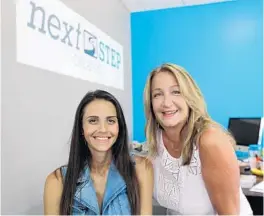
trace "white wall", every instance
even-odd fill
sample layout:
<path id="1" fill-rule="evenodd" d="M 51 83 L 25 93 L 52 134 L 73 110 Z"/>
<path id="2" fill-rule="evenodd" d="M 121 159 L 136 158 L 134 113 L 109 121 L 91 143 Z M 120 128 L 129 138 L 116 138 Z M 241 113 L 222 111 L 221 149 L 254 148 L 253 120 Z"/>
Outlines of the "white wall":
<path id="1" fill-rule="evenodd" d="M 99 88 L 109 90 L 118 98 L 123 106 L 129 129 L 129 133 L 132 134 L 131 64 L 130 57 L 130 13 L 119 0 L 64 0 L 63 2 L 69 7 L 110 36 L 124 47 L 125 91 L 119 90 L 80 80 L 20 64 L 16 62 L 16 46 L 15 5 L 13 0 L 2 0 L 2 67 L 1 94 L 2 98 L 1 111 L 2 134 L 1 141 L 2 145 L 1 152 L 2 191 L 1 198 L 1 214 L 43 214 L 42 198 L 45 179 L 50 172 L 67 161 L 69 146 L 69 139 L 73 123 L 75 111 L 80 100 L 88 90 Z"/>
<path id="2" fill-rule="evenodd" d="M 0 1 L 0 52 L 1 50 L 0 55 L 0 83 L 2 79 L 1 76 L 2 78 L 2 55 L 1 43 L 2 39 L 1 41 L 2 36 L 1 38 L 2 32 L 2 7 L 1 0 Z M 1 149 L 2 133 L 2 115 L 1 117 L 2 111 L 1 111 L 2 109 L 0 105 L 0 120 L 1 118 L 0 125 L 0 152 L 1 154 Z M 2 105 L 2 95 L 1 91 L 2 87 L 0 85 L 0 101 Z M 0 202 L 0 212 L 1 210 L 1 201 Z M 1 177 L 0 179 L 0 187 L 1 185 Z M 1 167 L 0 169 L 0 176 L 1 174 Z M 1 160 L 0 163 L 1 165 Z M 1 196 L 0 199 L 1 200 Z"/>

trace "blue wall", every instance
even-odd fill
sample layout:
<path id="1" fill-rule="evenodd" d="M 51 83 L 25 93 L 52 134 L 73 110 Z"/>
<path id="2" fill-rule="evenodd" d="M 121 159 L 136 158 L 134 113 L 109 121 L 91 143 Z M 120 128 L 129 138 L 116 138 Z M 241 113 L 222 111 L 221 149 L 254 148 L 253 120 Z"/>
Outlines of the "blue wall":
<path id="1" fill-rule="evenodd" d="M 181 65 L 187 69 L 199 85 L 205 97 L 207 104 L 209 113 L 213 119 L 217 121 L 226 127 L 228 122 L 228 117 L 255 117 L 262 116 L 263 106 L 263 9 L 262 0 L 238 0 L 236 1 L 195 6 L 143 12 L 132 13 L 131 17 L 132 37 L 132 65 L 133 99 L 133 140 L 144 141 L 144 127 L 145 123 L 143 105 L 143 90 L 148 73 L 155 67 L 164 62 L 172 62 Z"/>

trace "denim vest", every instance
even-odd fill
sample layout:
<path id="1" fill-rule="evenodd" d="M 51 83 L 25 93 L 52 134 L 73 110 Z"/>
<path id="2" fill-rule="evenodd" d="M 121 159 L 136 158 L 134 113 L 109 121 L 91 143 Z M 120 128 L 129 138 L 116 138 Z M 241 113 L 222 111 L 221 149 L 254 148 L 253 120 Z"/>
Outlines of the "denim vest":
<path id="1" fill-rule="evenodd" d="M 112 162 L 109 169 L 106 186 L 105 188 L 104 197 L 102 202 L 101 211 L 100 211 L 94 186 L 90 176 L 90 169 L 86 165 L 77 182 L 76 192 L 75 192 L 72 209 L 72 215 L 100 215 L 102 212 L 102 215 L 131 215 L 131 210 L 129 201 L 128 201 L 126 184 L 124 180 L 116 168 L 113 162 Z M 61 167 L 62 177 L 65 177 L 67 171 L 67 167 Z"/>

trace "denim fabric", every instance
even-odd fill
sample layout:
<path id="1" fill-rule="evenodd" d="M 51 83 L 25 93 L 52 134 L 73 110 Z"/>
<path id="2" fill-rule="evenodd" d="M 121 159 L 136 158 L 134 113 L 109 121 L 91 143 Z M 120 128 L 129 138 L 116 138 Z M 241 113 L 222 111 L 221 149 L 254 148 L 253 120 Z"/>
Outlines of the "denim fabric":
<path id="1" fill-rule="evenodd" d="M 77 182 L 77 186 L 76 191 L 74 197 L 72 209 L 72 215 L 101 215 L 99 214 L 106 215 L 131 215 L 131 210 L 129 201 L 128 201 L 126 184 L 124 180 L 116 168 L 113 162 L 112 162 L 109 169 L 105 191 L 101 211 L 100 210 L 98 204 L 96 193 L 93 183 L 90 177 L 90 169 L 86 165 Z M 65 166 L 61 168 L 62 176 L 65 177 L 67 171 L 67 167 Z"/>

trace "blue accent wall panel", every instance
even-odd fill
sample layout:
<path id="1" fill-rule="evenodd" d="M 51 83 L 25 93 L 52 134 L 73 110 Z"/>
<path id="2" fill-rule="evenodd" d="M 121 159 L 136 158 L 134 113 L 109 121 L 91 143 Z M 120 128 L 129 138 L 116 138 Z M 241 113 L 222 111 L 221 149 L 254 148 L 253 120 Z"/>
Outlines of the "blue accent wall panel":
<path id="1" fill-rule="evenodd" d="M 200 87 L 205 97 L 209 113 L 213 119 L 226 127 L 228 122 L 228 117 L 258 117 L 263 115 L 263 4 L 262 0 L 239 0 L 235 1 L 195 6 L 184 7 L 150 11 L 133 13 L 131 15 L 132 41 L 132 75 L 133 97 L 133 136 L 134 140 L 145 141 L 144 130 L 145 122 L 143 100 L 143 92 L 146 79 L 151 70 L 155 67 L 165 62 L 172 62 L 180 65 L 186 68 L 196 81 Z"/>

